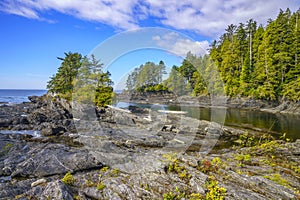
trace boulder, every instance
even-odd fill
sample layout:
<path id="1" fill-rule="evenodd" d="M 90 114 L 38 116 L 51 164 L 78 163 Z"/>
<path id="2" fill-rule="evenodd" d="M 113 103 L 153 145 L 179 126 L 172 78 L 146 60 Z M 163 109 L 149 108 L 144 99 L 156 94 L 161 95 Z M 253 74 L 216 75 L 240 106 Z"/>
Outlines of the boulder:
<path id="1" fill-rule="evenodd" d="M 48 183 L 43 192 L 42 193 L 40 198 L 42 199 L 49 200 L 47 199 L 64 200 L 73 200 L 73 196 L 71 192 L 67 186 L 59 180 L 56 181 Z"/>

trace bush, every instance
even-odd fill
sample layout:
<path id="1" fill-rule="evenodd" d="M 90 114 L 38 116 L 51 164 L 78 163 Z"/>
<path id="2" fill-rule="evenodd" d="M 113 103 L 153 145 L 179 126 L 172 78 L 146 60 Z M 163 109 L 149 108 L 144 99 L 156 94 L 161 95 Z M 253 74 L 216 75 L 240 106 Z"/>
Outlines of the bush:
<path id="1" fill-rule="evenodd" d="M 72 172 L 69 172 L 65 174 L 65 175 L 61 180 L 64 184 L 69 185 L 73 185 L 75 180 L 74 179 L 71 173 Z"/>

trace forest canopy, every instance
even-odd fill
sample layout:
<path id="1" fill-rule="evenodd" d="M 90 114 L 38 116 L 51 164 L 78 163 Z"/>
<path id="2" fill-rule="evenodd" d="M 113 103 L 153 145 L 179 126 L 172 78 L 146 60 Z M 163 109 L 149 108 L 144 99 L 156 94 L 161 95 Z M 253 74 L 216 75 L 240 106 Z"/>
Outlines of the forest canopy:
<path id="1" fill-rule="evenodd" d="M 295 102 L 300 100 L 300 14 L 300 10 L 294 13 L 288 9 L 285 11 L 281 10 L 275 20 L 269 20 L 264 28 L 252 19 L 248 20 L 245 24 L 241 23 L 237 25 L 230 24 L 223 35 L 217 40 L 213 41 L 210 47 L 208 55 L 198 56 L 188 53 L 180 66 L 173 66 L 168 78 L 164 82 L 150 81 L 141 81 L 136 77 L 144 77 L 144 69 L 147 74 L 146 66 L 154 63 L 146 63 L 129 75 L 127 82 L 127 88 L 130 90 L 139 88 L 150 83 L 154 86 L 157 84 L 163 85 L 165 89 L 172 91 L 178 95 L 189 94 L 196 96 L 200 95 L 223 94 L 232 97 L 240 96 L 268 100 L 274 100 L 287 99 Z M 159 80 L 161 76 L 157 76 Z"/>

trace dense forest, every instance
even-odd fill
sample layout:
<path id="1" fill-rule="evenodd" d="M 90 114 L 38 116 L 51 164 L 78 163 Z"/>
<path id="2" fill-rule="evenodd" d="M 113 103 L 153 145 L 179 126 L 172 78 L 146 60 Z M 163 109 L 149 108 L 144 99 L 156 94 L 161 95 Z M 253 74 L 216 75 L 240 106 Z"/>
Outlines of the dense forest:
<path id="1" fill-rule="evenodd" d="M 142 81 L 148 79 L 148 76 L 153 76 L 153 73 L 144 73 L 142 66 L 128 76 L 127 87 L 129 90 L 141 88 L 141 87 L 148 88 L 149 84 L 152 88 L 157 84 L 163 85 L 162 89 L 171 91 L 178 95 L 189 94 L 196 96 L 203 94 L 225 94 L 232 97 L 242 96 L 268 100 L 277 100 L 286 99 L 296 101 L 300 101 L 300 10 L 294 13 L 288 9 L 285 11 L 281 10 L 275 20 L 269 20 L 265 26 L 259 25 L 251 18 L 246 24 L 241 23 L 237 25 L 230 24 L 225 32 L 219 39 L 212 42 L 208 55 L 198 56 L 188 53 L 181 66 L 173 66 L 168 78 L 164 81 L 159 77 L 155 82 Z M 131 84 L 132 79 L 139 77 L 138 84 Z M 152 63 L 154 67 L 160 66 Z"/>

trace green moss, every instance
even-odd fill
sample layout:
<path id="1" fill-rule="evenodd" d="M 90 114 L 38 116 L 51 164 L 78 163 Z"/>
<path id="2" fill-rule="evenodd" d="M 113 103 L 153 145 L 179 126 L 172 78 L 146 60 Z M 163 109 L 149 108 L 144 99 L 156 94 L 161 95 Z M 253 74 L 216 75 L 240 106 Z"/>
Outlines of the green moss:
<path id="1" fill-rule="evenodd" d="M 6 155 L 10 150 L 13 146 L 13 144 L 12 143 L 8 143 L 2 147 L 1 150 L 0 155 Z"/>
<path id="2" fill-rule="evenodd" d="M 94 187 L 95 184 L 93 184 L 95 183 L 90 180 L 86 180 L 85 184 L 87 188 L 88 187 Z"/>
<path id="3" fill-rule="evenodd" d="M 73 185 L 75 181 L 75 180 L 72 175 L 71 172 L 66 173 L 65 175 L 61 180 L 64 184 L 69 185 Z"/>
<path id="4" fill-rule="evenodd" d="M 197 193 L 194 193 L 190 194 L 188 199 L 191 200 L 203 200 L 204 198 L 202 194 Z"/>
<path id="5" fill-rule="evenodd" d="M 100 171 L 104 173 L 108 171 L 110 169 L 108 168 L 110 167 L 107 166 L 103 167 Z"/>
<path id="6" fill-rule="evenodd" d="M 289 186 L 289 184 L 287 180 L 283 179 L 281 175 L 279 174 L 275 174 L 271 175 L 267 175 L 263 177 L 273 181 L 278 184 L 282 185 L 283 186 L 287 186 L 285 187 Z"/>
<path id="7" fill-rule="evenodd" d="M 101 182 L 97 184 L 96 188 L 101 191 L 107 186 L 101 181 Z"/>
<path id="8" fill-rule="evenodd" d="M 166 192 L 163 196 L 164 200 L 173 200 L 178 199 L 176 194 L 174 194 L 171 192 L 167 193 Z"/>
<path id="9" fill-rule="evenodd" d="M 251 155 L 249 154 L 239 154 L 235 156 L 235 160 L 242 162 L 245 161 L 251 161 Z"/>
<path id="10" fill-rule="evenodd" d="M 111 170 L 110 173 L 111 176 L 118 176 L 120 174 L 120 170 L 115 168 Z"/>

